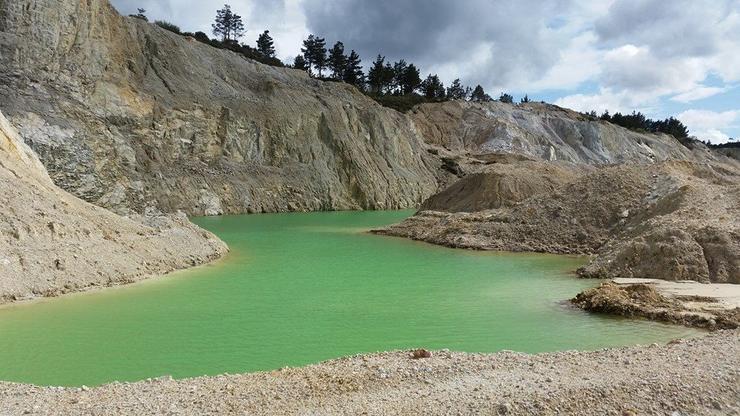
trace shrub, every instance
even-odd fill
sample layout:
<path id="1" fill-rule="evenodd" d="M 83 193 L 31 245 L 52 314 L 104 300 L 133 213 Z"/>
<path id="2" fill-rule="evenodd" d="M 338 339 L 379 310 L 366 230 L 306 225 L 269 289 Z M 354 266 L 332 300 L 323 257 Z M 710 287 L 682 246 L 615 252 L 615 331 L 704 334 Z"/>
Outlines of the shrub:
<path id="1" fill-rule="evenodd" d="M 181 30 L 180 30 L 179 26 L 176 25 L 166 21 L 157 20 L 155 23 L 158 26 L 164 29 L 177 34 L 182 34 Z"/>
<path id="2" fill-rule="evenodd" d="M 203 32 L 202 31 L 198 31 L 194 33 L 193 37 L 197 40 L 204 43 L 209 43 L 210 41 L 209 37 Z"/>

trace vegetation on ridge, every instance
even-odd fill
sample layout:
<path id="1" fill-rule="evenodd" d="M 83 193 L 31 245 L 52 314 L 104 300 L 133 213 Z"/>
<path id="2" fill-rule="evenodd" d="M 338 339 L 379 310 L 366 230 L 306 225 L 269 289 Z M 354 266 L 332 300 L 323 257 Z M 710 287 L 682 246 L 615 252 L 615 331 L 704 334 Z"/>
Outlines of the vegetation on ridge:
<path id="1" fill-rule="evenodd" d="M 273 39 L 267 30 L 258 36 L 255 48 L 238 41 L 246 32 L 242 17 L 232 11 L 230 5 L 226 4 L 217 11 L 215 21 L 212 25 L 212 33 L 220 39 L 211 39 L 203 32 L 182 32 L 178 26 L 165 21 L 155 21 L 157 25 L 174 33 L 189 37 L 218 48 L 231 50 L 248 58 L 271 66 L 290 67 L 308 72 L 309 76 L 326 81 L 343 82 L 354 86 L 383 106 L 406 112 L 421 103 L 463 100 L 478 102 L 495 101 L 479 83 L 473 88 L 463 85 L 458 77 L 446 88 L 437 74 L 428 74 L 422 81 L 420 69 L 414 64 L 402 59 L 396 62 L 386 61 L 386 57 L 378 54 L 365 75 L 359 54 L 353 49 L 346 55 L 344 42 L 338 41 L 328 50 L 325 39 L 311 33 L 303 42 L 300 55 L 296 56 L 291 64 L 285 64 L 277 58 Z M 662 120 L 653 120 L 638 112 L 627 114 L 616 113 L 611 116 L 607 110 L 600 116 L 594 111 L 581 114 L 591 120 L 603 120 L 638 132 L 671 134 L 687 147 L 698 140 L 689 136 L 689 130 L 682 122 L 673 117 Z M 498 102 L 514 104 L 514 96 L 503 91 L 498 98 Z M 137 13 L 129 16 L 148 21 L 144 9 L 139 8 Z M 526 93 L 519 103 L 532 102 Z"/>

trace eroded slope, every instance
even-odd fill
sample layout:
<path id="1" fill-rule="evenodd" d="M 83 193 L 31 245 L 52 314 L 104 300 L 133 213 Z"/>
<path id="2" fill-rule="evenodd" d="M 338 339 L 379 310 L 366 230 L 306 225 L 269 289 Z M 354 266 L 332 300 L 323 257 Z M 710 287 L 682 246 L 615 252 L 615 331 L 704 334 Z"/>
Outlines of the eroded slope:
<path id="1" fill-rule="evenodd" d="M 486 102 L 482 103 L 458 101 L 424 104 L 416 107 L 411 114 L 411 118 L 427 143 L 458 152 L 465 152 L 477 155 L 493 153 L 514 153 L 541 160 L 597 164 L 631 162 L 647 163 L 672 159 L 681 160 L 702 160 L 707 157 L 699 152 L 692 152 L 671 136 L 663 134 L 646 134 L 635 132 L 607 122 L 589 120 L 577 112 L 545 103 L 532 103 L 510 104 L 498 102 Z"/>
<path id="2" fill-rule="evenodd" d="M 96 286 L 106 286 L 135 281 L 152 275 L 201 264 L 219 257 L 226 252 L 226 245 L 212 234 L 191 224 L 183 214 L 168 216 L 137 216 L 135 220 L 120 217 L 106 210 L 82 201 L 53 185 L 42 165 L 0 113 L 0 203 L 4 207 L 0 214 L 0 303 L 7 301 L 37 296 L 52 296 Z"/>
<path id="3" fill-rule="evenodd" d="M 169 213 L 179 209 L 191 214 L 347 209 L 390 209 L 416 206 L 437 189 L 435 177 L 439 162 L 424 151 L 423 144 L 404 115 L 381 107 L 349 85 L 310 79 L 304 71 L 266 66 L 166 31 L 142 20 L 121 17 L 106 0 L 20 0 L 0 2 L 0 107 L 36 151 L 57 184 L 85 200 L 114 210 L 143 212 L 148 206 Z"/>

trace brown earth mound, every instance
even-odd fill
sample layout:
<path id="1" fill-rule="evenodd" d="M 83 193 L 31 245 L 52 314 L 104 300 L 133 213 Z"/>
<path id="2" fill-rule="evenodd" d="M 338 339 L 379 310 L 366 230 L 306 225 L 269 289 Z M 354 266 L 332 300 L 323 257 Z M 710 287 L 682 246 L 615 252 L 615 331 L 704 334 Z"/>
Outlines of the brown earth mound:
<path id="1" fill-rule="evenodd" d="M 448 246 L 492 250 L 527 251 L 558 253 L 597 254 L 579 273 L 585 277 L 632 277 L 740 283 L 740 167 L 731 161 L 704 163 L 668 161 L 654 164 L 614 165 L 575 171 L 573 180 L 557 185 L 551 182 L 552 190 L 544 186 L 522 201 L 509 200 L 506 204 L 500 202 L 507 197 L 505 193 L 492 193 L 487 190 L 469 189 L 476 197 L 466 197 L 468 201 L 488 198 L 501 207 L 472 213 L 423 211 L 401 223 L 375 232 L 407 237 Z M 461 189 L 451 189 L 449 194 L 460 193 Z M 453 204 L 452 212 L 459 209 L 460 205 Z"/>
<path id="2" fill-rule="evenodd" d="M 605 282 L 598 286 L 580 293 L 571 300 L 577 306 L 588 311 L 631 317 L 642 317 L 654 320 L 712 329 L 734 329 L 740 327 L 740 308 L 735 308 L 731 310 L 705 310 L 687 307 L 684 302 L 696 301 L 695 298 L 686 299 L 674 298 L 668 298 L 662 295 L 652 286 L 648 284 L 636 284 L 624 286 L 609 282 Z"/>
<path id="3" fill-rule="evenodd" d="M 586 167 L 568 163 L 552 163 L 529 161 L 523 161 L 518 163 L 493 163 L 489 165 L 482 171 L 470 174 L 457 181 L 447 188 L 427 199 L 421 206 L 420 210 L 433 210 L 451 212 L 473 212 L 504 207 L 510 207 L 536 194 L 553 192 L 557 187 L 573 180 Z"/>

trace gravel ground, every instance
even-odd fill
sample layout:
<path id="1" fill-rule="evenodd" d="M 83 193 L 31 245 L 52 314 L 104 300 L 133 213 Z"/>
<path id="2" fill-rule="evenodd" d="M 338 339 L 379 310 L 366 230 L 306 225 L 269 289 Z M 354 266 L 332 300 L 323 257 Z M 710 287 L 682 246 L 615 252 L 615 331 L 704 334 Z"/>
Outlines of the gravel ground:
<path id="1" fill-rule="evenodd" d="M 305 367 L 268 372 L 177 380 L 167 378 L 131 383 L 115 383 L 93 388 L 57 388 L 0 382 L 0 415 L 31 414 L 136 414 L 298 414 L 302 415 L 361 414 L 375 415 L 412 414 L 618 415 L 740 415 L 740 331 L 719 331 L 697 339 L 675 341 L 668 344 L 608 349 L 591 352 L 573 351 L 532 355 L 510 352 L 475 354 L 435 351 L 430 358 L 412 359 L 409 352 L 391 352 L 343 358 Z"/>

